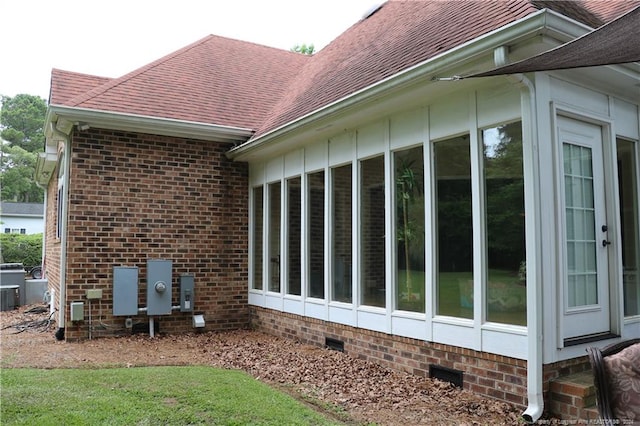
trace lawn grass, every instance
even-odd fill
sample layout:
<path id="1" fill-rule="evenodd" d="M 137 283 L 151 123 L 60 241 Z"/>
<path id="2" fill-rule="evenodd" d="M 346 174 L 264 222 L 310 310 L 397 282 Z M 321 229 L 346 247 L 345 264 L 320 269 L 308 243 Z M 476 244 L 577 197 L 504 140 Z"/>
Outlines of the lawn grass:
<path id="1" fill-rule="evenodd" d="M 326 418 L 288 395 L 255 380 L 243 372 L 201 367 L 155 367 L 100 369 L 3 369 L 0 376 L 1 394 L 0 425 L 181 425 L 192 424 L 223 425 L 318 425 L 340 424 Z"/>

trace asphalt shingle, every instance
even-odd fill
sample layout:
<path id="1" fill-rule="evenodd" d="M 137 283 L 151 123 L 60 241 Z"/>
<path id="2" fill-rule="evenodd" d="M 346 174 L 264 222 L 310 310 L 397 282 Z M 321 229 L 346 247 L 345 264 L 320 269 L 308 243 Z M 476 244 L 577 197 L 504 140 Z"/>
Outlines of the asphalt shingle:
<path id="1" fill-rule="evenodd" d="M 389 0 L 376 12 L 356 23 L 317 54 L 308 56 L 237 40 L 211 35 L 119 78 L 110 79 L 57 70 L 52 72 L 51 104 L 252 129 L 256 137 L 294 121 L 321 108 L 491 31 L 520 19 L 542 8 L 549 8 L 595 28 L 640 4 L 640 0 L 607 0 L 553 1 L 547 0 L 451 1 L 429 0 Z"/>

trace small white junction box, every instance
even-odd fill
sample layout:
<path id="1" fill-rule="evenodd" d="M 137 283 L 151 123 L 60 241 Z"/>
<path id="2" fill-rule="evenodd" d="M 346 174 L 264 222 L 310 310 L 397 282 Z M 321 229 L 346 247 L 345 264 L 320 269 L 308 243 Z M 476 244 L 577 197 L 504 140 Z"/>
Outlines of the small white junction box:
<path id="1" fill-rule="evenodd" d="M 72 302 L 70 306 L 70 313 L 71 321 L 83 321 L 84 319 L 84 303 L 82 302 Z"/>
<path id="2" fill-rule="evenodd" d="M 195 315 L 192 317 L 193 327 L 196 328 L 201 328 L 205 327 L 205 324 L 204 315 L 203 315 L 197 314 L 199 315 Z"/>

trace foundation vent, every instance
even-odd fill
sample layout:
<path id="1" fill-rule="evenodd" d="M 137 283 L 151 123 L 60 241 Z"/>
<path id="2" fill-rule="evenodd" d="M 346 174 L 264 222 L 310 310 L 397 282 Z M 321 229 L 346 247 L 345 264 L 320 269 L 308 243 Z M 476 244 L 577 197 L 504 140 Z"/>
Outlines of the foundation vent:
<path id="1" fill-rule="evenodd" d="M 451 383 L 459 388 L 463 388 L 463 373 L 462 371 L 440 366 L 432 364 L 430 364 L 429 369 L 429 377 L 437 379 Z"/>
<path id="2" fill-rule="evenodd" d="M 342 352 L 344 352 L 344 342 L 339 340 L 327 337 L 325 339 L 325 346 L 330 349 Z"/>

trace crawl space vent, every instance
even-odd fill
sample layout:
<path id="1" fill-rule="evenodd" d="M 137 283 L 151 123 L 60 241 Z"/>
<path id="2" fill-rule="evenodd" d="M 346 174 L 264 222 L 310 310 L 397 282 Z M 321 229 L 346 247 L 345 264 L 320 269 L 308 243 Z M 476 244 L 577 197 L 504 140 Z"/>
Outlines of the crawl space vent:
<path id="1" fill-rule="evenodd" d="M 429 377 L 437 379 L 451 383 L 456 386 L 462 388 L 463 386 L 463 373 L 462 371 L 440 366 L 432 364 L 430 364 L 429 369 Z"/>
<path id="2" fill-rule="evenodd" d="M 344 352 L 344 342 L 339 340 L 327 337 L 325 339 L 325 346 L 330 349 L 342 352 Z"/>

